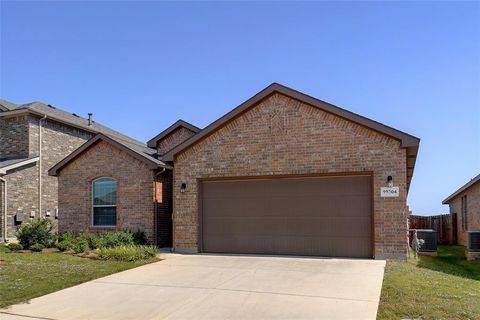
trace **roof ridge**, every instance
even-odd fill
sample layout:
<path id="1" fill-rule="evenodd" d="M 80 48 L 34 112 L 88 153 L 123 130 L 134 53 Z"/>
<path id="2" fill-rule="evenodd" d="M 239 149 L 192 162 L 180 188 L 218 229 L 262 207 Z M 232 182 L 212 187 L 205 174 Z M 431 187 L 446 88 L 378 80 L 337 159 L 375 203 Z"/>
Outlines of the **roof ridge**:
<path id="1" fill-rule="evenodd" d="M 126 135 L 99 122 L 93 120 L 93 126 L 88 126 L 88 119 L 77 114 L 76 116 L 72 112 L 55 106 L 53 108 L 41 101 L 35 101 L 19 105 L 14 109 L 9 109 L 5 111 L 18 112 L 23 110 L 36 114 L 41 114 L 45 115 L 53 121 L 61 122 L 73 127 L 96 134 L 101 133 L 114 137 L 117 139 L 121 139 L 127 143 L 135 144 L 144 147 L 148 147 L 145 143 L 141 141 Z"/>
<path id="2" fill-rule="evenodd" d="M 452 199 L 462 192 L 469 188 L 478 182 L 480 182 L 480 174 L 479 174 L 472 178 L 466 183 L 459 188 L 453 193 L 444 200 L 443 199 L 442 204 L 446 204 Z"/>
<path id="3" fill-rule="evenodd" d="M 147 146 L 153 148 L 155 148 L 158 141 L 163 138 L 167 136 L 178 128 L 183 127 L 188 129 L 196 134 L 197 133 L 201 131 L 201 129 L 194 125 L 182 119 L 179 119 L 176 121 L 147 142 Z"/>

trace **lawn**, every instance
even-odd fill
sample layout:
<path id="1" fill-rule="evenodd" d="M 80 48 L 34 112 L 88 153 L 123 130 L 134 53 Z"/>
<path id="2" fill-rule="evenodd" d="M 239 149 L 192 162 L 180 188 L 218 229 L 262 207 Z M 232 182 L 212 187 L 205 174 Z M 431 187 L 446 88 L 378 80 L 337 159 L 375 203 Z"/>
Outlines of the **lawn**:
<path id="1" fill-rule="evenodd" d="M 480 319 L 480 260 L 472 261 L 466 261 L 464 257 L 464 246 L 439 246 L 438 257 L 420 256 L 419 260 L 414 260 L 413 256 L 408 262 L 394 261 L 387 261 L 380 303 L 377 319 Z"/>
<path id="2" fill-rule="evenodd" d="M 87 258 L 83 258 L 61 253 L 10 253 L 4 246 L 0 246 L 0 268 L 0 307 L 26 301 L 33 298 L 94 279 L 125 270 L 143 265 L 159 259 L 151 259 L 146 261 L 130 262 L 123 262 L 94 260 Z"/>

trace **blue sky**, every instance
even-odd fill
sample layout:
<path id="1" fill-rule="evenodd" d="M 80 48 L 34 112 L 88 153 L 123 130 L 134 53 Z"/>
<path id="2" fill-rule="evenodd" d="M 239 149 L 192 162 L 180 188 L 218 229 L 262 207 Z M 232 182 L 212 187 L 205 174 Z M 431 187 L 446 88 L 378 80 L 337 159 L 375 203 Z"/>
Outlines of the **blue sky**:
<path id="1" fill-rule="evenodd" d="M 278 82 L 419 137 L 422 140 L 408 203 L 417 214 L 435 214 L 448 212 L 441 200 L 480 172 L 480 2 L 472 2 L 236 2 L 101 2 L 15 2 L 1 1 L 0 97 L 16 103 L 42 101 L 82 115 L 93 112 L 96 120 L 143 141 L 148 140 L 180 117 L 202 128 L 273 82 Z"/>

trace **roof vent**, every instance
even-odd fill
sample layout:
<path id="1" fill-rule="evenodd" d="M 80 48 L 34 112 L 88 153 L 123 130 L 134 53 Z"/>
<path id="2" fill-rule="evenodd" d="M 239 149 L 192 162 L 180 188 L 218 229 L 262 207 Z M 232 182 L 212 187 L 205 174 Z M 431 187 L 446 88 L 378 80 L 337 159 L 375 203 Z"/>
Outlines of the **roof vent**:
<path id="1" fill-rule="evenodd" d="M 93 123 L 93 118 L 92 120 L 93 113 L 88 113 L 88 126 L 91 127 Z"/>
<path id="2" fill-rule="evenodd" d="M 76 117 L 81 117 L 75 113 L 72 113 L 72 115 Z"/>
<path id="3" fill-rule="evenodd" d="M 467 247 L 469 252 L 480 252 L 480 230 L 476 230 L 478 231 L 468 231 L 468 245 Z"/>
<path id="4" fill-rule="evenodd" d="M 48 108 L 49 107 L 53 109 L 56 109 L 56 107 L 52 106 L 54 105 L 48 104 Z"/>

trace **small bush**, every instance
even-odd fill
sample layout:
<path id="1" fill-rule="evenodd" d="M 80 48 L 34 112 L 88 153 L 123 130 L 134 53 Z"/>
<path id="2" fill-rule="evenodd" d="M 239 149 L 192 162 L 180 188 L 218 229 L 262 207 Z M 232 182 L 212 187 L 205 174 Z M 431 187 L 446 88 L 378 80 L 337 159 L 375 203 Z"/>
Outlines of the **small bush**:
<path id="1" fill-rule="evenodd" d="M 99 236 L 91 233 L 89 232 L 83 232 L 85 233 L 80 233 L 75 239 L 76 241 L 87 242 L 90 249 L 94 249 L 98 248 L 99 238 Z"/>
<path id="2" fill-rule="evenodd" d="M 73 239 L 64 239 L 66 240 L 59 241 L 56 246 L 58 250 L 59 249 L 61 251 L 73 250 L 74 246 L 74 242 L 75 243 Z"/>
<path id="3" fill-rule="evenodd" d="M 40 244 L 44 247 L 53 247 L 57 240 L 56 236 L 53 232 L 53 225 L 51 221 L 46 219 L 40 219 L 27 224 L 22 225 L 17 231 L 17 238 L 22 246 L 26 249 L 31 249 L 31 245 Z"/>
<path id="4" fill-rule="evenodd" d="M 72 248 L 75 253 L 83 253 L 89 250 L 89 244 L 87 240 L 86 239 L 78 238 L 73 241 L 73 246 Z"/>
<path id="5" fill-rule="evenodd" d="M 127 245 L 117 246 L 119 247 L 109 248 L 101 248 L 98 254 L 98 257 L 105 260 L 130 261 L 144 260 L 155 257 L 157 253 L 157 250 L 155 246 L 149 246 Z"/>
<path id="6" fill-rule="evenodd" d="M 70 231 L 68 231 L 64 233 L 59 235 L 58 240 L 59 242 L 63 241 L 68 240 L 72 241 L 74 238 L 73 233 Z"/>
<path id="7" fill-rule="evenodd" d="M 24 249 L 23 248 L 23 246 L 21 244 L 17 243 L 9 243 L 8 245 L 8 249 L 12 251 L 16 251 Z"/>
<path id="8" fill-rule="evenodd" d="M 37 243 L 30 245 L 29 249 L 35 252 L 40 252 L 46 247 L 42 244 L 40 243 Z"/>
<path id="9" fill-rule="evenodd" d="M 134 244 L 139 245 L 146 245 L 148 242 L 148 240 L 144 231 L 141 231 L 139 230 L 133 233 L 132 233 Z"/>
<path id="10" fill-rule="evenodd" d="M 134 245 L 133 234 L 127 231 L 122 231 L 120 232 L 108 232 L 103 234 L 99 236 L 100 238 L 97 244 L 97 248 L 111 248 L 119 246 L 121 246 Z"/>
<path id="11" fill-rule="evenodd" d="M 72 233 L 73 232 L 68 231 L 64 233 L 59 235 L 58 237 L 58 241 L 55 247 L 61 251 L 73 250 L 74 242 L 74 237 Z"/>

